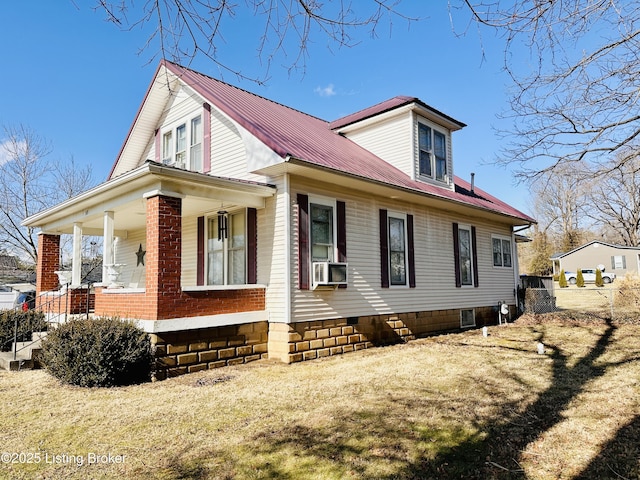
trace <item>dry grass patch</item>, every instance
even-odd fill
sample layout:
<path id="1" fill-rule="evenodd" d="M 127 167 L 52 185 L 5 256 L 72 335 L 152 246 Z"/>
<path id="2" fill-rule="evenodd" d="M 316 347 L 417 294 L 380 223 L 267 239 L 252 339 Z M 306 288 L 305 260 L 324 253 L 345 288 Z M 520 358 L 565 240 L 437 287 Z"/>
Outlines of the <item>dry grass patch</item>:
<path id="1" fill-rule="evenodd" d="M 264 362 L 199 373 L 152 384 L 106 389 L 85 389 L 60 385 L 43 371 L 12 373 L 0 372 L 1 424 L 7 426 L 0 431 L 1 452 L 40 453 L 40 463 L 0 463 L 0 478 L 140 478 L 147 479 L 206 478 L 218 479 L 467 478 L 639 478 L 640 412 L 638 401 L 640 390 L 640 326 L 610 325 L 605 322 L 564 324 L 531 317 L 508 327 L 492 327 L 486 339 L 476 330 L 292 365 Z M 124 455 L 124 464 L 85 464 L 90 453 Z M 58 454 L 85 460 L 82 466 L 69 462 L 45 463 Z M 536 354 L 536 342 L 543 341 L 547 347 L 546 355 Z"/>

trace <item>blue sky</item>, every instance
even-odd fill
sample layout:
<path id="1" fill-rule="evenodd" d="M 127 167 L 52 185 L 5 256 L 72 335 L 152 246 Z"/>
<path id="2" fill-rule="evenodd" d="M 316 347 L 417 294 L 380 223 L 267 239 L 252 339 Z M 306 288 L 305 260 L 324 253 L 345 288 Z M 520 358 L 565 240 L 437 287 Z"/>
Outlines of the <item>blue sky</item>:
<path id="1" fill-rule="evenodd" d="M 510 170 L 491 164 L 502 144 L 492 127 L 500 124 L 497 115 L 506 108 L 508 78 L 501 70 L 503 44 L 489 32 L 483 32 L 481 39 L 473 27 L 464 37 L 456 36 L 452 30 L 446 2 L 405 2 L 407 12 L 425 17 L 409 26 L 401 20 L 381 23 L 375 40 L 363 32 L 361 42 L 355 47 L 329 49 L 321 36 L 313 37 L 305 72 L 290 72 L 281 66 L 287 59 L 278 56 L 269 70 L 269 80 L 264 86 L 221 72 L 204 59 L 193 61 L 191 68 L 323 119 L 332 120 L 398 95 L 415 96 L 437 109 L 467 124 L 466 128 L 454 134 L 453 141 L 455 174 L 467 179 L 475 172 L 478 186 L 528 213 L 528 189 L 515 185 Z M 124 140 L 159 61 L 152 59 L 156 46 L 140 52 L 149 34 L 139 28 L 124 32 L 105 20 L 105 14 L 92 10 L 93 1 L 50 0 L 25 0 L 18 2 L 2 2 L 0 9 L 0 41 L 4 47 L 0 87 L 0 125 L 25 124 L 49 140 L 53 148 L 52 158 L 64 160 L 73 156 L 77 163 L 92 163 L 96 182 L 105 180 Z M 265 72 L 250 33 L 257 30 L 256 19 L 240 11 L 219 47 L 222 55 L 249 76 L 261 76 Z M 466 12 L 453 12 L 457 31 L 465 30 Z M 288 51 L 295 54 L 295 45 L 289 45 Z"/>

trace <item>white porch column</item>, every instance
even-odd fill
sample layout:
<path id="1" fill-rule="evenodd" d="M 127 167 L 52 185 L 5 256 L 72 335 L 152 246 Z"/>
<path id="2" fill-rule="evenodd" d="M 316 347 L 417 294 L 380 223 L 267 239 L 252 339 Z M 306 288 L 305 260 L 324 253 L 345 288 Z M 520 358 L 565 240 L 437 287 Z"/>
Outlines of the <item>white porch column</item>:
<path id="1" fill-rule="evenodd" d="M 71 284 L 74 286 L 78 286 L 81 284 L 82 256 L 82 224 L 78 223 L 73 223 L 73 246 L 72 269 L 72 279 Z"/>
<path id="2" fill-rule="evenodd" d="M 103 264 L 102 281 L 107 282 L 107 276 L 106 265 L 113 264 L 115 259 L 113 257 L 114 229 L 114 211 L 104 211 L 103 236 Z"/>

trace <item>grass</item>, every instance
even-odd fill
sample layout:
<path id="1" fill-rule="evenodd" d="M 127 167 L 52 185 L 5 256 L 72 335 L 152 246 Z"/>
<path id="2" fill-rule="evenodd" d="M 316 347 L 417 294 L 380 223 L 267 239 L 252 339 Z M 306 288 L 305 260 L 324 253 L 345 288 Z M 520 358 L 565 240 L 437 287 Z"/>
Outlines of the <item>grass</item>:
<path id="1" fill-rule="evenodd" d="M 321 360 L 287 365 L 267 361 L 189 375 L 157 383 L 110 389 L 87 389 L 61 385 L 44 371 L 0 373 L 0 452 L 40 455 L 39 463 L 0 463 L 0 478 L 273 479 L 415 479 L 442 478 L 525 479 L 640 478 L 640 326 L 599 321 L 562 323 L 555 317 L 525 317 L 512 325 L 490 328 L 486 339 L 479 330 L 428 338 L 390 347 L 367 350 Z M 86 464 L 91 454 L 124 456 L 123 463 Z M 536 354 L 536 344 L 541 340 L 546 346 L 545 355 Z"/>

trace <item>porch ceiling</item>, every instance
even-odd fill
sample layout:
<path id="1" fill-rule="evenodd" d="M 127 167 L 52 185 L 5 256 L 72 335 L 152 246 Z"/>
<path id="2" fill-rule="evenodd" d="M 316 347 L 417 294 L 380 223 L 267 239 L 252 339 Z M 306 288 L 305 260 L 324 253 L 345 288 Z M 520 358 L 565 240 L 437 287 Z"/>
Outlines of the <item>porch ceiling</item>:
<path id="1" fill-rule="evenodd" d="M 103 232 L 104 213 L 111 210 L 114 214 L 115 235 L 126 238 L 128 231 L 146 228 L 146 198 L 158 194 L 181 197 L 183 216 L 203 214 L 216 211 L 223 207 L 227 209 L 237 206 L 264 208 L 265 199 L 275 194 L 276 189 L 272 186 L 244 181 L 210 176 L 155 164 L 150 162 L 142 166 L 51 208 L 25 219 L 22 224 L 31 227 L 39 227 L 44 233 L 55 234 L 72 233 L 74 223 L 82 224 L 83 234 L 101 236 Z"/>

